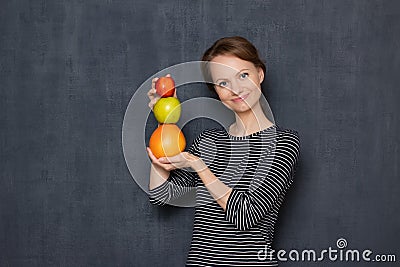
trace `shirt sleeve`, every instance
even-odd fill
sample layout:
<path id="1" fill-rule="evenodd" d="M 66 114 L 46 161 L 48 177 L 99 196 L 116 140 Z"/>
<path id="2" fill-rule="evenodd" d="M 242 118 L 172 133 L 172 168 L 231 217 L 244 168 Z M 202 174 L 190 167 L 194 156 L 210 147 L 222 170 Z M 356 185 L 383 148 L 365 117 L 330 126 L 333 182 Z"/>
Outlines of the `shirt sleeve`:
<path id="1" fill-rule="evenodd" d="M 292 133 L 286 134 L 277 137 L 276 146 L 273 152 L 267 153 L 267 156 L 261 158 L 253 179 L 253 184 L 258 185 L 254 188 L 250 187 L 248 191 L 240 191 L 233 188 L 227 202 L 225 212 L 225 219 L 234 225 L 237 230 L 247 230 L 255 225 L 267 215 L 276 204 L 279 199 L 283 197 L 285 193 L 292 183 L 298 161 L 300 145 L 297 130 Z"/>
<path id="2" fill-rule="evenodd" d="M 158 205 L 162 206 L 166 204 L 169 204 L 175 200 L 195 190 L 197 185 L 198 179 L 198 174 L 194 171 L 190 169 L 175 169 L 171 171 L 168 178 L 164 183 L 153 189 L 149 191 L 149 199 L 150 203 L 154 205 Z M 199 145 L 203 135 L 203 133 L 196 137 L 192 144 L 188 149 L 187 152 L 199 157 L 201 156 Z"/>

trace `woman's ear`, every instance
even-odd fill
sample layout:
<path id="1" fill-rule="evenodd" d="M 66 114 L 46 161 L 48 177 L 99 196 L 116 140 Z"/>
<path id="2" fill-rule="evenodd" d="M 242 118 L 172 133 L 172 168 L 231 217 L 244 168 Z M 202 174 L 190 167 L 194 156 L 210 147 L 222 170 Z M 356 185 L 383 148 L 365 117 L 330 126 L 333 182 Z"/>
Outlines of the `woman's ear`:
<path id="1" fill-rule="evenodd" d="M 258 69 L 258 73 L 260 82 L 260 84 L 263 82 L 264 78 L 264 73 L 263 69 L 259 67 Z"/>

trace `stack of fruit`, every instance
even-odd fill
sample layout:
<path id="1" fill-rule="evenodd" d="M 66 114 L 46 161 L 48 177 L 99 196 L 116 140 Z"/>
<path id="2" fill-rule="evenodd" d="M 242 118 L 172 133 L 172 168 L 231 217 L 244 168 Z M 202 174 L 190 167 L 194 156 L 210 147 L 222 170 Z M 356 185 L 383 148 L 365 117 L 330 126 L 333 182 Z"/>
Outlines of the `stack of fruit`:
<path id="1" fill-rule="evenodd" d="M 164 77 L 160 77 L 156 82 L 155 86 L 156 92 L 160 97 L 154 106 L 153 111 L 156 119 L 159 123 L 158 127 L 152 134 L 149 141 L 149 146 L 156 158 L 173 156 L 179 154 L 185 149 L 186 141 L 181 129 L 176 124 L 181 116 L 181 108 L 179 99 L 176 96 L 175 81 L 170 77 L 166 76 Z"/>

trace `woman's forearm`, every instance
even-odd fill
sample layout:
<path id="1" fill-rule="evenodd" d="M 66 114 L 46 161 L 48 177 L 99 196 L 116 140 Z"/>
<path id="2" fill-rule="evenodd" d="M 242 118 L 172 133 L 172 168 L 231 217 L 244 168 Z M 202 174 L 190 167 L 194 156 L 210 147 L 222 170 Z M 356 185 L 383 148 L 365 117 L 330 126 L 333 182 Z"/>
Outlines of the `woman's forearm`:
<path id="1" fill-rule="evenodd" d="M 165 182 L 168 179 L 169 175 L 170 172 L 165 170 L 160 167 L 158 167 L 153 163 L 151 163 L 150 177 L 149 184 L 149 190 L 151 190 L 159 186 Z"/>
<path id="2" fill-rule="evenodd" d="M 207 189 L 220 206 L 222 207 L 225 212 L 226 209 L 227 201 L 231 193 L 232 189 L 226 185 L 215 176 L 203 161 L 201 158 L 198 158 L 192 162 L 191 167 L 193 170 L 197 172 L 203 183 Z"/>

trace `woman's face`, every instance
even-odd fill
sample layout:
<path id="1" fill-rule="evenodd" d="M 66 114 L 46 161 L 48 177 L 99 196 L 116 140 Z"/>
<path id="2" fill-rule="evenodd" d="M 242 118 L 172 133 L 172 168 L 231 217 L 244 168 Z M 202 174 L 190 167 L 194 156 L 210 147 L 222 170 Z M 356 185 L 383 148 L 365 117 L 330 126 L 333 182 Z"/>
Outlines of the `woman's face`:
<path id="1" fill-rule="evenodd" d="M 236 112 L 244 112 L 249 110 L 256 104 L 258 103 L 261 93 L 261 84 L 264 78 L 264 74 L 262 69 L 256 67 L 252 62 L 246 61 L 232 55 L 220 55 L 213 58 L 211 61 L 219 64 L 210 64 L 210 70 L 215 89 L 222 103 L 230 109 Z"/>

